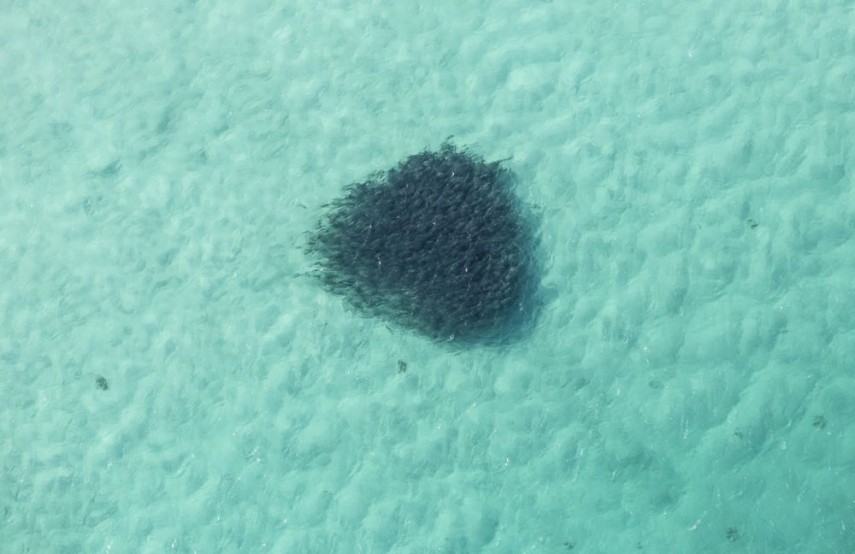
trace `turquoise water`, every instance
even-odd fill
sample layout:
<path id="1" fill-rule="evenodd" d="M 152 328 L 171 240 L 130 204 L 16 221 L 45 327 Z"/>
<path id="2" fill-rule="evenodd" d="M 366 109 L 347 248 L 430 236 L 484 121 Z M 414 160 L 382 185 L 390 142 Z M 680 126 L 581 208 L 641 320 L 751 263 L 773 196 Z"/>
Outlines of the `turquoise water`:
<path id="1" fill-rule="evenodd" d="M 855 10 L 851 1 L 815 0 L 415 2 L 109 1 L 48 2 L 4 0 L 0 16 L 0 553 L 674 552 L 855 553 Z M 540 216 L 546 305 L 534 334 L 517 345 L 456 351 L 358 314 L 305 277 L 304 233 L 345 186 L 425 148 L 435 148 L 449 135 L 491 159 L 505 159 L 519 178 L 519 194 Z"/>

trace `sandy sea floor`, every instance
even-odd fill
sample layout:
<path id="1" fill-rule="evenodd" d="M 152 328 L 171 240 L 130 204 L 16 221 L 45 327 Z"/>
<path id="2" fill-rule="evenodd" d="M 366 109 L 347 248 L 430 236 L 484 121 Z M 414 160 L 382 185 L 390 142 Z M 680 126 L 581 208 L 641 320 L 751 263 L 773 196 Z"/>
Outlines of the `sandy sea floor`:
<path id="1" fill-rule="evenodd" d="M 64 3 L 12 0 L 0 4 L 0 538 L 2 553 L 542 553 L 855 553 L 855 7 L 847 0 L 648 2 L 480 1 L 80 1 Z M 505 159 L 518 178 L 518 193 L 539 217 L 545 307 L 531 337 L 503 348 L 453 349 L 356 313 L 305 276 L 304 234 L 344 186 L 450 137 L 491 159 Z"/>

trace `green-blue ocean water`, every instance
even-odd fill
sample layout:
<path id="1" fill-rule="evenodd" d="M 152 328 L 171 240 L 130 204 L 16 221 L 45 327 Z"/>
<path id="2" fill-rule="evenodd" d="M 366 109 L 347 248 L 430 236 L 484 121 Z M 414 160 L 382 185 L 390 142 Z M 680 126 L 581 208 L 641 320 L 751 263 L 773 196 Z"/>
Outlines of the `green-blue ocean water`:
<path id="1" fill-rule="evenodd" d="M 661 552 L 855 553 L 855 5 L 851 0 L 549 1 L 157 1 L 1 1 L 0 18 L 0 553 L 276 553 Z M 532 335 L 504 348 L 474 347 L 458 352 L 354 311 L 306 277 L 305 233 L 346 185 L 450 137 L 491 159 L 505 159 L 518 178 L 517 192 L 539 217 L 545 306 Z"/>

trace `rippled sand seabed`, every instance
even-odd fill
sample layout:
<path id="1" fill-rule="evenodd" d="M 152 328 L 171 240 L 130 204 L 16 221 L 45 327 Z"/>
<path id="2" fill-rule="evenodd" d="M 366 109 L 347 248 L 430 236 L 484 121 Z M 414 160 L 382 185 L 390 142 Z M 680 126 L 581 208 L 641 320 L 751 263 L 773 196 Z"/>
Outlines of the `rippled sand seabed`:
<path id="1" fill-rule="evenodd" d="M 10 1 L 0 4 L 0 514 L 1 553 L 622 553 L 855 553 L 855 7 L 845 0 L 592 2 L 537 1 L 457 2 L 81 1 L 64 3 Z M 305 276 L 304 234 L 343 187 L 449 138 L 513 169 L 519 195 L 540 217 L 544 309 L 531 337 L 503 348 L 452 349 L 355 313 Z"/>

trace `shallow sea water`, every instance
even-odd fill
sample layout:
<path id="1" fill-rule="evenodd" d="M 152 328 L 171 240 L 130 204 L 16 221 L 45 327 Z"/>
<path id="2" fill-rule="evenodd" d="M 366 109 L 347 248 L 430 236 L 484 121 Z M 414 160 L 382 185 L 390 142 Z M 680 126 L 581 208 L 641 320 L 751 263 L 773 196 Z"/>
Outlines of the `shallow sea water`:
<path id="1" fill-rule="evenodd" d="M 62 4 L 13 0 L 0 3 L 0 541 L 4 553 L 208 552 L 597 553 L 658 552 L 855 553 L 855 6 L 847 0 L 648 2 L 378 2 L 75 1 Z M 539 215 L 545 306 L 533 335 L 504 348 L 452 349 L 358 314 L 305 277 L 304 234 L 344 186 L 450 137 L 491 159 L 505 159 L 518 178 L 518 194 Z"/>

